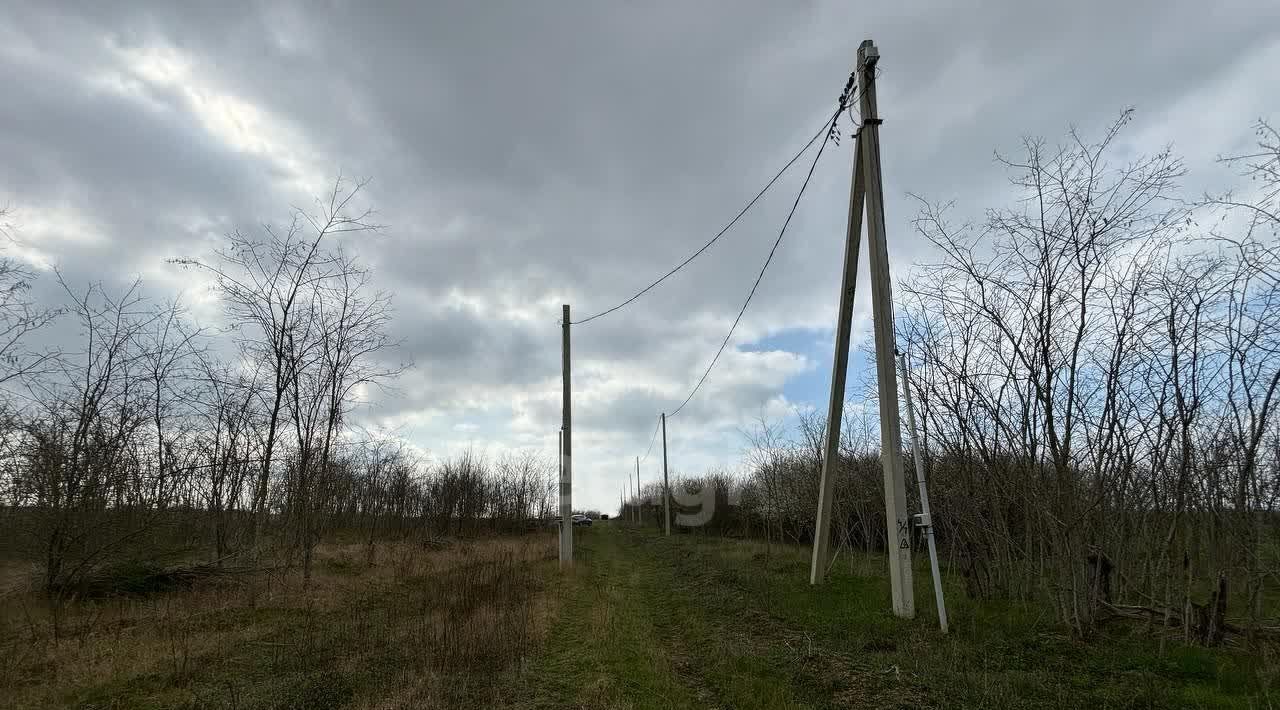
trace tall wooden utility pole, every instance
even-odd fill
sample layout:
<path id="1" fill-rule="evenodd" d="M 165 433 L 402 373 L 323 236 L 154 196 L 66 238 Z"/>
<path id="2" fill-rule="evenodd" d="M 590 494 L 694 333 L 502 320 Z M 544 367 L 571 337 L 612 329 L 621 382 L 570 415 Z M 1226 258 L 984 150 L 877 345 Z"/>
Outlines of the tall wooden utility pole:
<path id="1" fill-rule="evenodd" d="M 666 422 L 665 413 L 662 413 L 661 418 L 663 453 L 663 481 L 664 503 L 665 527 L 665 535 L 669 536 L 671 531 L 670 528 L 671 523 L 670 506 L 670 492 L 669 485 L 667 455 Z"/>
<path id="2" fill-rule="evenodd" d="M 892 299 L 886 237 L 878 135 L 880 120 L 877 115 L 874 74 L 879 54 L 872 40 L 864 40 L 859 48 L 857 75 L 861 121 L 855 148 L 855 164 L 850 203 L 836 347 L 822 469 L 810 581 L 815 585 L 824 578 L 828 557 L 831 503 L 843 406 L 861 217 L 862 201 L 866 204 L 881 433 L 881 451 L 886 503 L 886 520 L 893 613 L 901 617 L 914 617 L 910 555 L 910 519 L 907 515 L 894 353 L 895 343 Z"/>
<path id="3" fill-rule="evenodd" d="M 560 534 L 559 559 L 561 567 L 571 566 L 573 561 L 572 488 L 571 449 L 571 398 L 570 375 L 570 305 L 563 304 L 562 321 L 562 430 L 560 496 Z"/>
<path id="4" fill-rule="evenodd" d="M 638 492 L 636 497 L 637 505 L 634 517 L 637 523 L 640 523 L 638 500 L 639 502 Z M 636 457 L 636 479 L 637 485 L 639 480 L 639 472 L 640 468 L 639 461 L 639 457 Z M 629 483 L 630 486 L 630 480 Z"/>

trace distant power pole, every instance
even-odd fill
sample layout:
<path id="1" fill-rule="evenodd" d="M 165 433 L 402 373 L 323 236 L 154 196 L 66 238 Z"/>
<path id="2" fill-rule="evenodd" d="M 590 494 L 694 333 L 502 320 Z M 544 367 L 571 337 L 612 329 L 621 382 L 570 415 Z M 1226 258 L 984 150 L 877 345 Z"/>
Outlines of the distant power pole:
<path id="1" fill-rule="evenodd" d="M 662 413 L 661 418 L 663 453 L 663 481 L 664 503 L 665 527 L 665 535 L 669 536 L 671 531 L 670 498 L 670 492 L 668 474 L 667 440 L 666 435 L 666 422 L 665 413 Z"/>
<path id="2" fill-rule="evenodd" d="M 636 487 L 637 509 L 637 523 L 642 524 L 643 522 L 643 512 L 642 497 L 639 467 L 637 463 L 636 476 Z"/>
<path id="3" fill-rule="evenodd" d="M 855 165 L 851 194 L 831 393 L 829 405 L 810 580 L 815 585 L 824 579 L 828 556 L 831 504 L 842 415 L 863 201 L 866 207 L 881 430 L 881 451 L 886 503 L 886 522 L 893 613 L 901 617 L 914 617 L 910 555 L 910 519 L 906 512 L 905 486 L 894 353 L 895 341 L 891 287 L 888 260 L 878 135 L 879 123 L 875 95 L 875 66 L 880 55 L 872 40 L 864 40 L 859 48 L 857 75 L 861 120 L 855 147 Z"/>
<path id="4" fill-rule="evenodd" d="M 571 566 L 573 562 L 572 489 L 571 448 L 571 397 L 570 374 L 570 306 L 564 303 L 562 313 L 562 431 L 560 491 L 560 532 L 559 561 L 561 567 Z"/>

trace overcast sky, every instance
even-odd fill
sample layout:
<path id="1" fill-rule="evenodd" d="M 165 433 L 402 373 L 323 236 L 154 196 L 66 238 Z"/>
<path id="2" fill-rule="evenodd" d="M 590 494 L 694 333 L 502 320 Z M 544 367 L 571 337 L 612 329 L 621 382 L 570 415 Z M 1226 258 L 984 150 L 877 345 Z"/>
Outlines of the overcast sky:
<path id="1" fill-rule="evenodd" d="M 376 270 L 376 283 L 395 294 L 398 359 L 415 362 L 393 393 L 379 396 L 359 413 L 364 422 L 397 429 L 436 458 L 473 446 L 490 454 L 531 446 L 554 456 L 560 412 L 559 304 L 570 303 L 579 317 L 612 305 L 667 270 L 713 234 L 816 129 L 833 108 L 863 38 L 874 38 L 882 55 L 878 92 L 891 268 L 899 279 L 931 255 L 912 232 L 910 192 L 955 203 L 963 216 L 1009 202 L 1012 193 L 992 151 L 1015 151 L 1024 133 L 1056 140 L 1073 124 L 1089 135 L 1131 105 L 1138 111 L 1121 147 L 1136 154 L 1172 144 L 1188 163 L 1187 191 L 1228 186 L 1214 156 L 1246 145 L 1257 117 L 1280 117 L 1280 2 L 1199 2 L 954 3 L 808 2 L 341 2 L 71 3 L 4 1 L 0 32 L 0 203 L 13 207 L 14 252 L 42 271 L 57 265 L 72 281 L 119 283 L 140 276 L 153 298 L 182 293 L 201 322 L 216 323 L 220 311 L 195 276 L 165 262 L 173 256 L 206 256 L 226 232 L 284 220 L 342 174 L 373 179 L 363 198 L 387 229 L 349 244 Z M 674 410 L 695 383 L 732 321 L 804 175 L 796 170 L 724 240 L 664 286 L 624 310 L 574 330 L 575 504 L 613 510 L 620 487 L 650 440 L 658 412 Z M 750 421 L 826 403 L 852 142 L 826 153 L 773 264 L 717 370 L 668 430 L 672 468 L 683 473 L 739 465 Z M 857 337 L 867 335 L 869 302 L 864 288 L 857 305 Z M 646 480 L 661 475 L 657 451 L 643 465 Z"/>

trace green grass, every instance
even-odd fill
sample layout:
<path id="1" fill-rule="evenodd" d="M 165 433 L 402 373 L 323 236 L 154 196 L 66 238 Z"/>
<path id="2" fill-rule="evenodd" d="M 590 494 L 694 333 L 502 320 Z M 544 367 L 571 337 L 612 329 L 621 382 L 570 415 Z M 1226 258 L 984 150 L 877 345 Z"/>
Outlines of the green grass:
<path id="1" fill-rule="evenodd" d="M 519 706 L 534 707 L 680 708 L 963 707 L 1024 708 L 1061 707 L 1120 708 L 1269 707 L 1280 704 L 1274 655 L 1185 647 L 1171 640 L 1161 656 L 1158 641 L 1141 626 L 1118 622 L 1086 644 L 1068 638 L 1041 607 L 972 601 L 948 586 L 952 634 L 939 633 L 926 569 L 917 570 L 917 620 L 900 620 L 888 612 L 889 586 L 876 558 L 838 559 L 827 584 L 816 588 L 807 583 L 808 549 L 685 535 L 668 537 L 614 523 L 579 534 L 576 569 L 553 583 L 563 584 L 561 610 L 543 648 L 522 676 Z"/>

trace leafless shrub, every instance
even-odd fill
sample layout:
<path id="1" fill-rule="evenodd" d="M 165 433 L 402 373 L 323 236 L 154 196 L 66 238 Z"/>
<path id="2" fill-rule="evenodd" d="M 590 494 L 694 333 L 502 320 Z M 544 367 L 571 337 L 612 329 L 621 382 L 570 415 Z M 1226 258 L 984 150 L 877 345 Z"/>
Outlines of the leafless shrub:
<path id="1" fill-rule="evenodd" d="M 1224 628 L 1225 603 L 1196 600 L 1196 589 L 1227 578 L 1244 582 L 1246 600 L 1236 608 L 1256 624 L 1266 551 L 1275 539 L 1276 467 L 1265 446 L 1276 437 L 1275 394 L 1280 377 L 1277 245 L 1259 238 L 1257 208 L 1242 237 L 1227 237 L 1199 225 L 1212 209 L 1243 209 L 1242 203 L 1226 200 L 1189 208 L 1171 198 L 1182 165 L 1167 151 L 1120 164 L 1112 147 L 1128 115 L 1094 145 L 1072 133 L 1067 145 L 1051 151 L 1040 141 L 1026 141 L 1022 160 L 1004 160 L 1026 198 L 1017 209 L 991 210 L 982 226 L 952 224 L 944 207 L 922 202 L 917 228 L 945 257 L 908 282 L 902 346 L 910 355 L 930 478 L 947 541 L 975 593 L 1044 597 L 1053 601 L 1061 619 L 1082 635 L 1122 597 L 1165 609 L 1163 622 L 1184 619 L 1184 638 L 1196 636 L 1193 609 L 1206 609 L 1201 627 Z M 1202 641 L 1218 642 L 1221 634 L 1200 634 Z"/>

